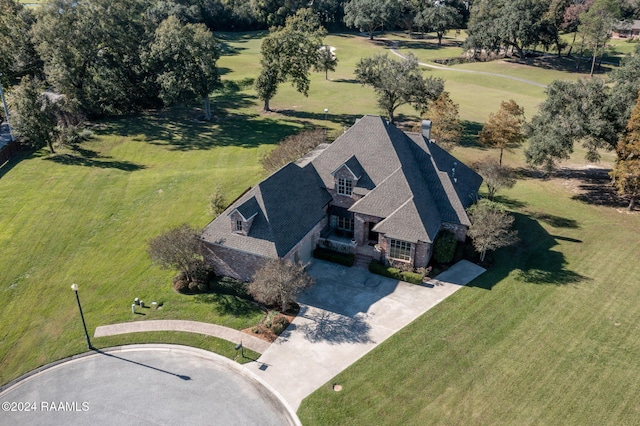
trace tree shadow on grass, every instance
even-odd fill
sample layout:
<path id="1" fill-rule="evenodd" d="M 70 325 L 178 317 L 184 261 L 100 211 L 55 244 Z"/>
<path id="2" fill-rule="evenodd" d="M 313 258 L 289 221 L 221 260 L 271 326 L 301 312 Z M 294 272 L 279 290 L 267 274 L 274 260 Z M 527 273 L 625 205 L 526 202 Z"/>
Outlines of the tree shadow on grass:
<path id="1" fill-rule="evenodd" d="M 526 59 L 522 61 L 518 59 L 505 59 L 506 62 L 521 64 L 543 69 L 559 71 L 573 74 L 578 73 L 587 73 L 590 71 L 591 63 L 591 58 L 583 58 L 580 62 L 580 68 L 576 70 L 577 61 L 577 57 L 568 58 L 565 56 L 559 57 L 556 55 L 545 55 Z M 604 64 L 599 67 L 597 65 L 594 70 L 594 74 L 604 74 L 611 71 L 611 67 Z"/>
<path id="2" fill-rule="evenodd" d="M 530 214 L 532 218 L 543 222 L 555 228 L 563 228 L 576 229 L 580 228 L 580 227 L 577 221 L 573 219 L 562 217 L 544 213 L 538 212 L 534 212 Z"/>
<path id="3" fill-rule="evenodd" d="M 169 111 L 161 111 L 110 121 L 104 124 L 98 133 L 130 137 L 137 141 L 165 147 L 170 150 L 181 151 L 206 150 L 223 146 L 234 146 L 248 148 L 270 143 L 276 143 L 299 130 L 294 123 L 287 123 L 280 120 L 245 114 L 223 115 L 214 118 L 213 122 L 203 122 L 187 116 L 183 113 L 173 113 Z"/>
<path id="4" fill-rule="evenodd" d="M 523 178 L 538 179 L 548 180 L 549 179 L 559 179 L 570 188 L 572 188 L 575 194 L 570 198 L 589 204 L 617 208 L 624 208 L 628 206 L 628 200 L 618 194 L 612 183 L 609 175 L 610 169 L 598 167 L 574 168 L 569 168 L 563 167 L 549 172 L 532 168 L 518 168 L 516 171 L 518 175 Z"/>
<path id="5" fill-rule="evenodd" d="M 82 166 L 86 167 L 109 168 L 130 172 L 141 170 L 146 166 L 124 161 L 101 160 L 104 158 L 110 158 L 98 156 L 93 158 L 88 158 L 81 155 L 69 154 L 64 154 L 56 154 L 46 158 L 47 161 L 52 161 L 60 164 Z"/>
<path id="6" fill-rule="evenodd" d="M 567 262 L 563 253 L 552 249 L 558 245 L 558 240 L 580 243 L 582 241 L 571 238 L 549 234 L 533 216 L 513 212 L 515 219 L 515 227 L 518 231 L 520 241 L 517 245 L 497 250 L 494 255 L 495 263 L 487 272 L 472 282 L 469 286 L 482 288 L 490 290 L 493 286 L 514 271 L 516 279 L 521 282 L 531 284 L 562 285 L 576 284 L 590 279 L 566 268 Z"/>
<path id="7" fill-rule="evenodd" d="M 382 40 L 384 43 L 386 48 L 390 49 L 396 47 L 400 50 L 404 49 L 419 50 L 426 50 L 435 51 L 447 48 L 456 47 L 462 47 L 462 42 L 457 40 L 452 40 L 443 38 L 441 47 L 438 44 L 438 39 L 434 36 L 425 35 L 421 38 L 414 38 L 405 41 L 401 40 Z"/>
<path id="8" fill-rule="evenodd" d="M 221 315 L 246 316 L 254 313 L 256 310 L 255 306 L 251 304 L 248 300 L 242 299 L 236 296 L 224 294 L 201 294 L 194 296 L 195 303 L 202 303 L 214 305 L 214 308 L 217 313 Z"/>
<path id="9" fill-rule="evenodd" d="M 494 201 L 503 205 L 512 210 L 519 209 L 523 208 L 527 206 L 527 203 L 523 202 L 524 201 L 509 198 L 502 195 L 495 195 L 493 199 L 493 201 Z"/>
<path id="10" fill-rule="evenodd" d="M 579 193 L 571 198 L 589 204 L 620 208 L 626 207 L 628 202 L 618 194 L 615 188 L 611 183 L 611 179 L 609 175 L 610 169 L 600 168 L 572 169 L 564 168 L 553 172 L 552 176 L 565 179 L 577 180 Z"/>
<path id="11" fill-rule="evenodd" d="M 357 119 L 362 118 L 362 115 L 352 114 L 333 114 L 329 113 L 325 114 L 323 111 L 313 112 L 293 110 L 279 110 L 276 112 L 287 117 L 292 117 L 298 119 L 300 123 L 315 127 L 309 120 L 328 121 L 350 127 L 354 124 Z"/>

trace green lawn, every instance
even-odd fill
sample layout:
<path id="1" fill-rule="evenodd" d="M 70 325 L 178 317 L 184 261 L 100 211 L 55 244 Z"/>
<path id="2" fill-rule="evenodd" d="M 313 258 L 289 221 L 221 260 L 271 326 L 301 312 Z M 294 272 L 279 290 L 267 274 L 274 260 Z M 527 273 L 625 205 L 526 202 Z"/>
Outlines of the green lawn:
<path id="1" fill-rule="evenodd" d="M 171 286 L 172 271 L 164 271 L 152 265 L 146 253 L 148 240 L 181 223 L 203 228 L 208 222 L 207 203 L 218 184 L 231 201 L 263 174 L 257 159 L 275 142 L 298 127 L 262 117 L 240 115 L 226 118 L 213 125 L 194 122 L 188 114 L 173 113 L 155 114 L 100 123 L 95 140 L 84 143 L 79 151 L 63 150 L 55 156 L 42 151 L 17 159 L 1 169 L 0 191 L 3 207 L 0 211 L 0 249 L 2 253 L 0 299 L 2 314 L 0 318 L 0 382 L 5 382 L 39 365 L 83 350 L 84 346 L 79 317 L 70 284 L 77 283 L 91 334 L 97 325 L 144 319 L 187 319 L 211 322 L 239 329 L 249 327 L 258 322 L 263 314 L 252 306 L 228 296 L 215 297 L 205 301 L 175 293 Z M 133 317 L 129 308 L 134 297 L 163 303 L 162 309 Z"/>
<path id="2" fill-rule="evenodd" d="M 264 176 L 258 160 L 280 139 L 307 126 L 324 126 L 336 134 L 363 114 L 379 114 L 372 91 L 354 81 L 353 70 L 359 58 L 386 50 L 386 44 L 346 33 L 327 36 L 327 43 L 337 48 L 338 68 L 326 81 L 323 73 L 313 73 L 309 97 L 304 97 L 285 83 L 271 103 L 276 112 L 264 114 L 251 86 L 214 96 L 215 120 L 211 123 L 196 122 L 197 110 L 179 109 L 95 123 L 96 138 L 74 151 L 66 149 L 53 156 L 43 150 L 20 157 L 0 169 L 0 273 L 0 384 L 41 365 L 85 350 L 85 342 L 70 284 L 77 283 L 91 334 L 97 325 L 144 319 L 186 319 L 212 322 L 240 329 L 256 324 L 263 314 L 239 300 L 227 296 L 195 297 L 176 294 L 171 287 L 172 271 L 163 271 L 151 264 L 146 253 L 148 239 L 184 222 L 202 228 L 211 219 L 207 211 L 208 199 L 219 185 L 229 202 Z M 502 193 L 502 200 L 515 212 L 522 242 L 515 250 L 498 251 L 494 268 L 400 332 L 335 379 L 345 387 L 339 394 L 324 387 L 304 401 L 299 413 L 305 424 L 479 424 L 498 423 L 521 424 L 633 424 L 640 408 L 635 381 L 640 344 L 637 334 L 640 267 L 638 263 L 640 215 L 582 201 L 578 179 L 543 180 L 522 178 L 512 190 Z M 541 87 L 480 75 L 424 70 L 446 79 L 446 88 L 458 103 L 469 132 L 464 146 L 453 151 L 463 162 L 498 153 L 475 146 L 472 139 L 489 113 L 497 110 L 501 101 L 512 98 L 525 107 L 528 119 L 545 96 Z M 260 34 L 218 34 L 229 54 L 220 59 L 224 80 L 240 81 L 258 76 Z M 148 333 L 96 339 L 96 347 L 151 341 L 189 344 L 234 357 L 233 344 L 212 338 L 174 333 Z M 522 66 L 512 71 L 490 62 L 478 70 L 526 75 L 527 79 L 546 82 L 558 73 L 576 79 L 576 74 Z M 134 297 L 163 303 L 162 309 L 133 317 L 129 308 Z M 523 166 L 522 150 L 504 155 L 506 164 Z M 399 120 L 418 119 L 410 107 L 399 108 Z M 572 163 L 582 163 L 579 147 Z"/>
<path id="3" fill-rule="evenodd" d="M 330 382 L 342 384 L 343 392 L 335 393 L 328 384 L 303 401 L 298 413 L 304 425 L 350 424 L 466 424 L 633 424 L 637 418 L 640 402 L 637 390 L 637 360 L 640 355 L 640 338 L 637 333 L 640 311 L 637 301 L 640 297 L 640 262 L 639 214 L 628 215 L 624 210 L 591 205 L 578 200 L 564 181 L 520 180 L 515 188 L 503 195 L 503 200 L 515 210 L 516 222 L 522 241 L 516 248 L 499 251 L 492 269 L 405 328 Z"/>

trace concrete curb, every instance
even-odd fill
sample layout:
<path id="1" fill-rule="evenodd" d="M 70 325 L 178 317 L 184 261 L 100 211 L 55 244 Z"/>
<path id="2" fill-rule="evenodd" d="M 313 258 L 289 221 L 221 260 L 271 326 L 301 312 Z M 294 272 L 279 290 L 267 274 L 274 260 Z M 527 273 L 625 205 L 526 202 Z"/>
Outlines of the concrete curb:
<path id="1" fill-rule="evenodd" d="M 214 324 L 193 321 L 181 320 L 149 320 L 147 321 L 139 321 L 107 325 L 97 327 L 94 333 L 94 337 L 100 337 L 139 332 L 166 331 L 178 331 L 202 334 L 220 338 L 232 342 L 236 344 L 242 342 L 244 347 L 262 354 L 268 349 L 271 343 L 234 329 Z"/>

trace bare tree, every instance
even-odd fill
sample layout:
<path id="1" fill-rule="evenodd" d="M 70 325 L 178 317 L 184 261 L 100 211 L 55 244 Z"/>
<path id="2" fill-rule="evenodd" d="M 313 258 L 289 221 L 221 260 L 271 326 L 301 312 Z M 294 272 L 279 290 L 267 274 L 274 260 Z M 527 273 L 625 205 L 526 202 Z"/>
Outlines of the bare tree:
<path id="1" fill-rule="evenodd" d="M 262 266 L 255 274 L 252 281 L 248 286 L 247 291 L 255 300 L 266 305 L 280 305 L 282 313 L 286 311 L 297 296 L 302 290 L 309 287 L 315 283 L 314 279 L 307 274 L 303 266 L 284 259 L 271 259 L 264 262 Z"/>
<path id="2" fill-rule="evenodd" d="M 471 224 L 468 234 L 472 239 L 474 247 L 480 254 L 480 262 L 484 261 L 487 250 L 493 250 L 514 244 L 519 240 L 517 236 L 517 231 L 511 230 L 512 225 L 514 221 L 514 217 L 507 213 L 501 205 L 488 200 L 482 200 L 467 210 Z"/>
<path id="3" fill-rule="evenodd" d="M 184 273 L 188 281 L 193 281 L 195 272 L 204 265 L 204 259 L 202 253 L 202 246 L 197 236 L 198 232 L 193 228 L 184 224 L 150 240 L 148 252 L 151 259 L 154 263 L 165 269 L 174 268 Z"/>
<path id="4" fill-rule="evenodd" d="M 483 180 L 487 187 L 489 200 L 493 200 L 498 190 L 505 188 L 512 188 L 515 184 L 516 180 L 513 172 L 511 168 L 504 166 L 500 166 L 498 161 L 489 157 L 486 157 L 470 165 L 476 172 L 482 176 Z"/>

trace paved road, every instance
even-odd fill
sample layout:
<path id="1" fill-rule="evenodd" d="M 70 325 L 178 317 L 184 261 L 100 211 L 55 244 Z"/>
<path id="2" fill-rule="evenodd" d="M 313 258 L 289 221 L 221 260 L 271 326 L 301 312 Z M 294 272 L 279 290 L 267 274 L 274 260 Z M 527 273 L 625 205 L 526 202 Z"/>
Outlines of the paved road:
<path id="1" fill-rule="evenodd" d="M 296 411 L 303 399 L 374 348 L 395 333 L 482 273 L 485 269 L 464 260 L 436 278 L 432 286 L 418 286 L 375 275 L 362 268 L 349 268 L 315 259 L 309 271 L 316 279 L 316 284 L 300 296 L 301 312 L 286 330 L 262 355 L 256 363 L 246 364 L 247 368 L 275 388 L 288 402 Z"/>
<path id="2" fill-rule="evenodd" d="M 299 425 L 298 419 L 272 389 L 236 363 L 218 355 L 197 349 L 171 345 L 136 345 L 102 353 L 95 353 L 69 361 L 41 371 L 0 393 L 0 424 L 13 426 L 24 425 L 120 425 L 133 424 L 172 425 Z"/>

